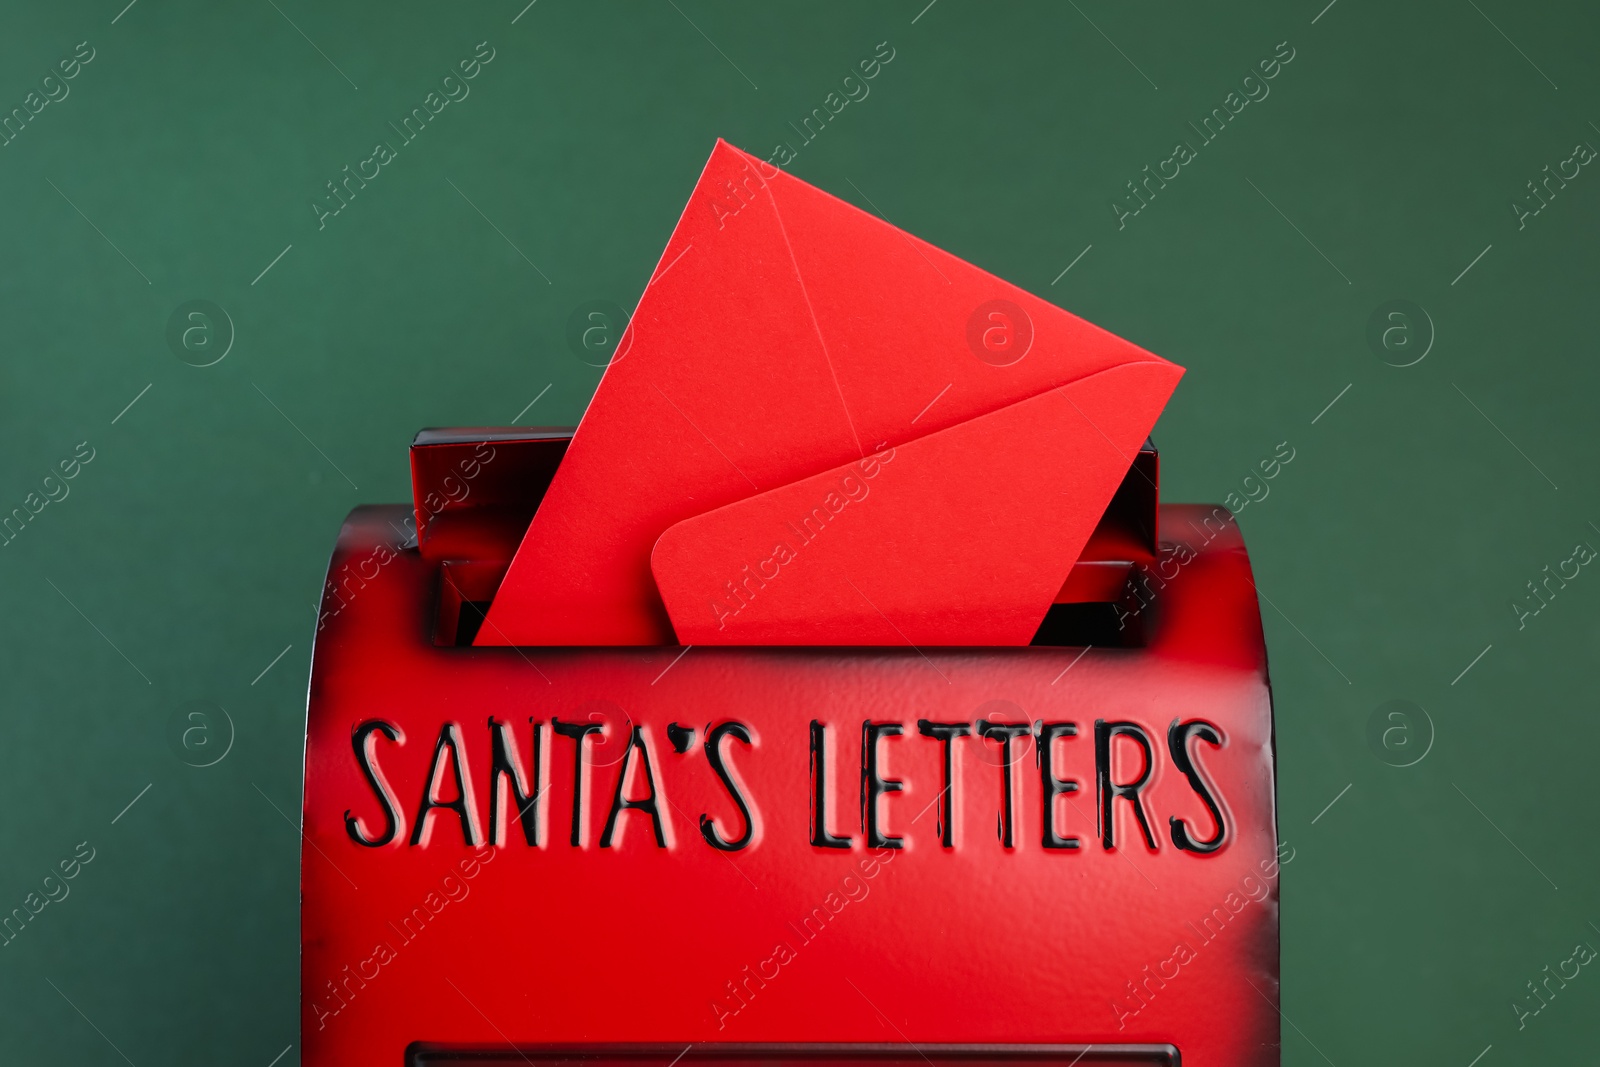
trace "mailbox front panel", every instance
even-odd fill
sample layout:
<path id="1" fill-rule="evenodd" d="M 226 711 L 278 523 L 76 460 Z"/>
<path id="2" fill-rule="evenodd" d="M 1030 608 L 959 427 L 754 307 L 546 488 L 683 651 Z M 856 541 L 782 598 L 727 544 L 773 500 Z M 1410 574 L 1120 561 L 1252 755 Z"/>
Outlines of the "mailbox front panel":
<path id="1" fill-rule="evenodd" d="M 407 508 L 359 508 L 345 524 L 333 559 L 311 680 L 303 848 L 303 1047 L 305 1064 L 585 1063 L 669 1067 L 675 1057 L 770 1063 L 904 1064 L 1035 1059 L 1054 1064 L 1181 1063 L 1202 1067 L 1277 1063 L 1277 879 L 1271 706 L 1255 591 L 1238 531 L 1219 508 L 1162 507 L 1163 550 L 1141 594 L 1144 648 L 893 649 L 461 648 L 434 645 L 440 564 L 400 547 Z"/>

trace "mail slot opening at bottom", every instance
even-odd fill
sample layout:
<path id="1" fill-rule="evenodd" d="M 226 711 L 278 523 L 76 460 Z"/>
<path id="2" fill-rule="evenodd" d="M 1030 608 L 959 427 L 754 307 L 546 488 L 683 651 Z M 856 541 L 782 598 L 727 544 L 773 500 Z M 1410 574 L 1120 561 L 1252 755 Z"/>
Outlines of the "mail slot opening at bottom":
<path id="1" fill-rule="evenodd" d="M 1180 1051 L 1171 1044 L 1118 1044 L 982 1045 L 876 1044 L 737 1045 L 729 1044 L 681 1045 L 549 1047 L 473 1046 L 415 1043 L 408 1048 L 404 1067 L 671 1067 L 676 1063 L 688 1067 L 927 1067 L 1110 1067 L 1115 1064 L 1154 1067 L 1181 1067 Z"/>

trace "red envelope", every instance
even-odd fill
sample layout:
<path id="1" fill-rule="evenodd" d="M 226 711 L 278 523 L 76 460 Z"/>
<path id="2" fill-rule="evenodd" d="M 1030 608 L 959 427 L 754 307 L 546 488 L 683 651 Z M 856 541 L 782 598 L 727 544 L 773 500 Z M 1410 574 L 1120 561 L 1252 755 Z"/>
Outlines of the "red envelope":
<path id="1" fill-rule="evenodd" d="M 719 141 L 478 633 L 476 644 L 563 645 L 694 643 L 829 645 L 1027 645 L 1180 377 L 1182 369 Z"/>

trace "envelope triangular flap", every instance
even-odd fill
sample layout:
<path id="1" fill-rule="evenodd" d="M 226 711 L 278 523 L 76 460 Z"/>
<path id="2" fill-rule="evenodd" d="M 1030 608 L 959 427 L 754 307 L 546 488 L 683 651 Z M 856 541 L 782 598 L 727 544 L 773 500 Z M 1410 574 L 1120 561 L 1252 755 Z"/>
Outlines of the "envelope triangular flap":
<path id="1" fill-rule="evenodd" d="M 1178 379 L 1171 365 L 1140 362 L 1113 367 L 901 446 L 680 522 L 663 533 L 654 550 L 654 574 L 679 638 L 684 644 L 863 645 L 1027 645 L 1124 476 L 1135 451 Z"/>
<path id="2" fill-rule="evenodd" d="M 897 553 L 899 581 L 915 582 L 914 561 L 936 557 L 967 576 L 1017 569 L 1036 556 L 988 537 L 956 475 L 1077 501 L 1068 513 L 1045 507 L 1030 518 L 1054 539 L 1057 556 L 1036 579 L 972 602 L 997 623 L 982 632 L 1004 644 L 1043 613 L 1181 372 L 1179 368 L 719 141 L 491 607 L 479 644 L 666 644 L 702 629 L 707 606 L 697 588 L 724 563 L 713 554 L 684 553 L 674 538 L 651 572 L 651 551 L 668 528 L 733 504 L 837 471 L 882 448 L 899 448 L 970 424 L 1079 379 L 1135 362 L 1153 371 L 1091 414 L 1053 400 L 997 420 L 1037 438 L 1016 455 L 983 425 L 969 428 L 965 449 L 989 453 L 963 470 L 934 477 L 947 453 L 937 441 L 915 448 L 874 490 L 873 502 L 900 499 L 860 533 L 815 556 L 819 569 L 837 552 L 878 554 L 917 537 L 914 524 L 937 512 L 961 517 L 972 540 L 960 552 Z M 882 608 L 823 599 L 785 604 L 784 642 L 814 644 L 887 643 Z M 971 625 L 972 611 L 877 589 L 878 596 L 928 622 L 914 627 L 930 644 L 975 643 L 930 639 L 944 628 Z M 1100 462 L 1121 463 L 1108 484 L 1045 483 L 1062 465 L 1027 459 L 1045 439 L 1098 472 Z M 788 502 L 773 500 L 707 525 L 727 524 L 718 544 L 731 551 L 739 524 Z M 998 359 L 980 343 L 995 312 L 1014 346 Z M 669 617 L 657 580 L 700 602 Z M 1119 406 L 1137 425 L 1122 433 L 1104 425 Z M 839 574 L 867 573 L 841 555 Z M 767 641 L 752 628 L 738 640 Z M 930 590 L 944 579 L 922 573 Z M 1099 448 L 1115 460 L 1088 459 Z"/>

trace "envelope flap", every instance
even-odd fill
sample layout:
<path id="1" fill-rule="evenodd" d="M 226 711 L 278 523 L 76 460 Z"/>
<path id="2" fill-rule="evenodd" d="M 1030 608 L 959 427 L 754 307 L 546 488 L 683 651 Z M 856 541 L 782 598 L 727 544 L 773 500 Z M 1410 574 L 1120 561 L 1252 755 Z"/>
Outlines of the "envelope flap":
<path id="1" fill-rule="evenodd" d="M 1138 362 L 1116 366 L 902 445 L 679 522 L 662 534 L 653 551 L 653 571 L 677 635 L 684 644 L 878 645 L 1027 645 L 1182 373 L 1165 362 Z"/>

